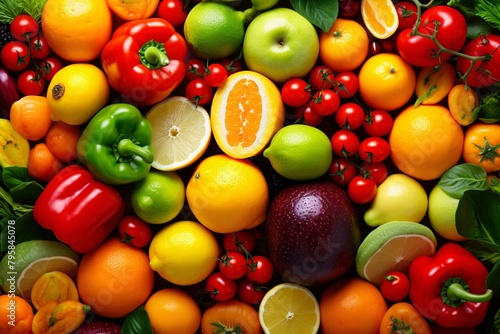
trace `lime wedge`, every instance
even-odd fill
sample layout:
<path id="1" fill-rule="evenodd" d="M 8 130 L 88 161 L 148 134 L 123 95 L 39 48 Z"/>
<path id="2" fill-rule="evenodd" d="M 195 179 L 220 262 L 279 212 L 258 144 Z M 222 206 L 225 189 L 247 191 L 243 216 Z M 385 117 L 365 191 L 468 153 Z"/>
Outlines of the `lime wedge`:
<path id="1" fill-rule="evenodd" d="M 412 261 L 419 256 L 424 255 L 434 255 L 437 243 L 436 238 L 432 230 L 426 226 L 415 222 L 397 221 L 392 221 L 379 226 L 369 233 L 362 242 L 358 249 L 355 261 L 357 273 L 363 278 L 378 286 L 386 273 L 393 270 L 403 272 L 407 274 Z"/>

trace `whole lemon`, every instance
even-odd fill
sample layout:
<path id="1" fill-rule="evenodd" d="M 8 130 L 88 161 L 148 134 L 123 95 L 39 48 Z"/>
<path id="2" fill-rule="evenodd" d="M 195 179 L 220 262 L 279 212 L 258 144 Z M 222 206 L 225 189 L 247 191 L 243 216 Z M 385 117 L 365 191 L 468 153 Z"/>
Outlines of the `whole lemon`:
<path id="1" fill-rule="evenodd" d="M 202 225 L 197 222 L 191 221 L 177 221 L 168 225 L 161 230 L 154 236 L 149 248 L 150 267 L 166 280 L 177 285 L 184 286 L 195 284 L 200 282 L 207 278 L 215 268 L 218 263 L 219 251 L 219 247 L 216 239 L 213 233 Z"/>

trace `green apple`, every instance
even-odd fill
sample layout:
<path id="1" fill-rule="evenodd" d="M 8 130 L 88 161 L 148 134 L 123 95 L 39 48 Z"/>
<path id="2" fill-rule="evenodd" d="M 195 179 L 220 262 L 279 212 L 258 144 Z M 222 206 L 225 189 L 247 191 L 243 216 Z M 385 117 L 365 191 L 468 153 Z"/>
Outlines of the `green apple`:
<path id="1" fill-rule="evenodd" d="M 275 8 L 260 14 L 251 21 L 246 30 L 243 43 L 243 57 L 248 69 L 261 73 L 277 83 L 282 83 L 294 77 L 304 77 L 314 66 L 317 60 L 319 52 L 319 41 L 316 29 L 310 22 L 294 10 L 287 8 Z"/>
<path id="2" fill-rule="evenodd" d="M 458 233 L 455 222 L 455 216 L 459 201 L 459 199 L 452 197 L 445 193 L 439 185 L 436 185 L 431 191 L 429 195 L 428 216 L 431 226 L 438 234 L 447 239 L 453 241 L 464 241 L 467 239 Z"/>

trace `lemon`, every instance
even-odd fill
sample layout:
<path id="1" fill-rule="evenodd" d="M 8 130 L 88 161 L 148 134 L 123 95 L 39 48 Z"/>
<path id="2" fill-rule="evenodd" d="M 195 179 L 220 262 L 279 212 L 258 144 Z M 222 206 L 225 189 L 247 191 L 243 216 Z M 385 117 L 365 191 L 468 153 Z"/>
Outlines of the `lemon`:
<path id="1" fill-rule="evenodd" d="M 365 212 L 364 217 L 366 224 L 373 227 L 392 221 L 404 221 L 419 222 L 424 218 L 427 211 L 428 202 L 428 198 L 425 190 L 420 183 L 411 177 L 400 173 L 389 175 L 378 187 L 376 195 L 367 211 Z"/>
<path id="2" fill-rule="evenodd" d="M 185 196 L 185 186 L 180 176 L 174 171 L 167 172 L 151 170 L 145 178 L 133 184 L 130 195 L 131 205 L 137 216 L 143 220 L 151 224 L 162 224 L 170 221 L 176 217 L 181 211 L 184 204 Z"/>
<path id="3" fill-rule="evenodd" d="M 311 291 L 302 286 L 290 283 L 281 283 L 270 289 L 264 296 L 259 306 L 259 321 L 265 334 L 285 334 L 289 333 L 314 334 L 318 332 L 320 324 L 320 313 L 318 301 Z"/>
<path id="4" fill-rule="evenodd" d="M 215 2 L 204 1 L 197 4 L 189 11 L 184 24 L 184 34 L 186 41 L 196 55 L 201 58 L 208 59 L 221 59 L 229 56 L 238 50 L 242 45 L 245 32 L 245 28 L 246 18 L 244 13 L 235 9 L 231 6 Z"/>
<path id="5" fill-rule="evenodd" d="M 219 247 L 214 234 L 202 225 L 197 222 L 184 220 L 171 223 L 162 229 L 154 236 L 149 248 L 150 267 L 166 280 L 177 285 L 184 286 L 195 284 L 200 282 L 207 278 L 215 268 L 218 263 Z"/>
<path id="6" fill-rule="evenodd" d="M 94 65 L 87 63 L 74 63 L 64 67 L 57 72 L 51 80 L 47 90 L 47 97 L 51 113 L 51 117 L 53 121 L 62 121 L 71 125 L 80 125 L 87 122 L 100 110 L 105 106 L 108 101 L 110 93 L 110 88 L 105 74 L 101 69 Z"/>
<path id="7" fill-rule="evenodd" d="M 155 105 L 145 114 L 152 127 L 152 145 L 155 153 L 155 157 L 152 166 L 158 170 L 167 171 L 172 171 L 187 167 L 200 158 L 207 148 L 210 142 L 211 137 L 211 133 L 210 117 L 208 113 L 202 106 L 198 106 L 185 97 L 177 96 L 170 97 Z"/>
<path id="8" fill-rule="evenodd" d="M 458 205 L 460 199 L 452 197 L 443 191 L 439 185 L 435 185 L 429 194 L 428 217 L 431 225 L 435 232 L 448 240 L 461 242 L 466 240 L 465 236 L 460 235 L 457 230 L 455 216 Z"/>
<path id="9" fill-rule="evenodd" d="M 270 160 L 271 165 L 276 172 L 288 179 L 302 181 L 315 179 L 325 174 L 328 170 L 331 164 L 332 158 L 332 150 L 330 140 L 326 134 L 320 130 L 312 126 L 301 124 L 292 124 L 282 128 L 274 135 L 268 148 L 264 150 L 263 155 Z"/>
<path id="10" fill-rule="evenodd" d="M 432 255 L 435 253 L 437 244 L 436 238 L 432 230 L 424 225 L 412 222 L 394 221 L 378 226 L 367 235 L 359 247 L 356 255 L 355 266 L 357 273 L 363 278 L 376 285 L 379 285 L 385 274 L 390 271 L 400 271 L 407 274 L 412 261 L 419 256 L 424 255 Z"/>

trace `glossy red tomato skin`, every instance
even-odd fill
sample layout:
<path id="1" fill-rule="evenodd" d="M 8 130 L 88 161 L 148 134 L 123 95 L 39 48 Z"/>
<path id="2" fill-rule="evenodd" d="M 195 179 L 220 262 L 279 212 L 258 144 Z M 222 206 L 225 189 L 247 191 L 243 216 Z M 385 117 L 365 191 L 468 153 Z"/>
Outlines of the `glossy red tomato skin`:
<path id="1" fill-rule="evenodd" d="M 10 31 L 12 36 L 17 40 L 23 42 L 27 42 L 28 38 L 31 39 L 38 35 L 40 28 L 38 22 L 34 18 L 27 14 L 20 14 L 14 18 L 10 24 Z"/>
<path id="2" fill-rule="evenodd" d="M 333 90 L 329 89 L 324 89 L 314 94 L 311 103 L 312 111 L 321 116 L 326 116 L 333 115 L 336 111 L 340 105 L 340 99 L 338 95 Z"/>
<path id="3" fill-rule="evenodd" d="M 392 302 L 398 302 L 404 300 L 408 296 L 410 288 L 410 282 L 406 274 L 402 272 L 398 271 L 392 271 L 385 274 L 385 276 L 380 284 L 380 289 L 382 294 L 384 298 Z"/>
<path id="4" fill-rule="evenodd" d="M 239 298 L 243 301 L 249 304 L 254 305 L 259 304 L 262 300 L 265 294 L 263 289 L 259 286 L 251 282 L 247 279 L 243 278 L 237 282 L 237 293 Z"/>
<path id="5" fill-rule="evenodd" d="M 416 22 L 417 18 L 417 6 L 413 2 L 407 1 L 402 1 L 395 4 L 398 15 L 399 22 L 398 29 L 400 31 L 405 29 L 412 28 Z"/>
<path id="6" fill-rule="evenodd" d="M 37 76 L 37 73 L 33 70 L 26 70 L 20 74 L 17 80 L 17 85 L 21 93 L 25 95 L 40 95 L 44 91 L 46 84 L 44 78 Z"/>
<path id="7" fill-rule="evenodd" d="M 256 238 L 254 234 L 250 232 L 245 230 L 241 230 L 233 233 L 228 233 L 224 235 L 222 241 L 223 249 L 227 252 L 238 252 L 242 254 L 251 253 L 255 246 L 256 242 Z"/>
<path id="8" fill-rule="evenodd" d="M 324 119 L 324 116 L 319 115 L 314 112 L 311 107 L 311 103 L 306 103 L 306 104 L 300 107 L 296 108 L 295 114 L 297 120 L 302 120 L 305 124 L 316 127 L 320 125 Z"/>
<path id="9" fill-rule="evenodd" d="M 138 248 L 141 248 L 146 246 L 151 242 L 153 235 L 151 226 L 146 222 L 135 216 L 125 216 L 118 222 L 118 233 L 120 238 Z"/>
<path id="10" fill-rule="evenodd" d="M 332 89 L 334 84 L 335 76 L 333 71 L 324 65 L 318 65 L 311 70 L 308 77 L 311 87 L 316 91 L 320 91 L 323 89 Z"/>
<path id="11" fill-rule="evenodd" d="M 367 174 L 367 177 L 373 179 L 377 185 L 378 186 L 379 185 L 387 178 L 388 174 L 388 170 L 386 165 L 382 162 L 363 162 L 361 165 L 361 169 L 359 170 L 359 174 L 363 175 Z"/>
<path id="12" fill-rule="evenodd" d="M 463 48 L 462 52 L 467 55 L 477 57 L 486 56 L 491 58 L 487 60 L 480 60 L 476 61 L 472 70 L 467 77 L 467 84 L 472 87 L 484 87 L 494 85 L 500 81 L 500 35 L 489 34 L 485 36 L 479 36 L 471 41 Z M 457 69 L 462 75 L 466 73 L 472 65 L 472 60 L 463 57 L 459 57 L 457 63 Z"/>
<path id="13" fill-rule="evenodd" d="M 184 9 L 184 5 L 182 0 L 162 0 L 158 6 L 158 16 L 168 21 L 175 27 L 182 25 L 185 21 L 188 13 Z"/>
<path id="14" fill-rule="evenodd" d="M 228 76 L 228 72 L 225 66 L 222 65 L 217 63 L 213 63 L 208 66 L 206 72 L 204 76 L 204 80 L 206 81 L 209 86 L 216 88 L 222 85 L 226 80 Z"/>
<path id="15" fill-rule="evenodd" d="M 274 274 L 274 267 L 270 260 L 266 257 L 261 255 L 256 255 L 251 258 L 247 260 L 247 270 L 245 276 L 250 282 L 257 284 L 265 284 L 269 282 L 272 278 Z"/>
<path id="16" fill-rule="evenodd" d="M 365 121 L 363 124 L 363 129 L 369 136 L 378 137 L 382 137 L 390 133 L 392 129 L 394 121 L 390 113 L 384 110 L 376 109 L 369 112 L 366 116 Z"/>
<path id="17" fill-rule="evenodd" d="M 358 151 L 360 142 L 358 136 L 354 132 L 347 130 L 339 130 L 333 134 L 331 140 L 333 152 L 338 156 L 341 157 L 354 156 Z"/>
<path id="18" fill-rule="evenodd" d="M 21 71 L 25 69 L 30 64 L 31 58 L 28 47 L 25 43 L 18 41 L 10 41 L 2 47 L 0 55 L 1 60 L 3 64 L 8 70 L 15 71 Z"/>
<path id="19" fill-rule="evenodd" d="M 196 79 L 203 78 L 204 73 L 205 65 L 202 60 L 195 58 L 193 58 L 186 61 L 186 78 L 190 81 Z"/>
<path id="20" fill-rule="evenodd" d="M 367 204 L 373 200 L 377 192 L 377 185 L 373 179 L 365 178 L 360 175 L 356 175 L 350 182 L 347 189 L 348 194 L 352 201 L 359 204 Z"/>
<path id="21" fill-rule="evenodd" d="M 50 81 L 53 77 L 59 70 L 63 68 L 63 66 L 62 62 L 58 59 L 54 57 L 48 57 L 41 61 L 39 67 L 40 71 L 40 75 L 43 75 L 44 80 Z"/>
<path id="22" fill-rule="evenodd" d="M 221 256 L 218 266 L 220 272 L 225 276 L 231 279 L 236 280 L 243 277 L 247 271 L 247 261 L 245 256 L 238 252 L 228 252 Z"/>
<path id="23" fill-rule="evenodd" d="M 206 279 L 205 286 L 205 292 L 209 293 L 212 298 L 217 301 L 225 301 L 229 300 L 235 296 L 237 292 L 237 285 L 236 281 L 226 277 L 222 273 L 218 272 L 214 272 Z"/>
<path id="24" fill-rule="evenodd" d="M 334 90 L 338 95 L 341 99 L 345 99 L 353 97 L 357 92 L 359 88 L 359 80 L 357 76 L 354 72 L 349 71 L 345 72 L 341 72 L 337 74 L 335 79 Z"/>
<path id="25" fill-rule="evenodd" d="M 358 153 L 359 156 L 363 161 L 371 163 L 372 162 L 381 162 L 388 158 L 390 153 L 390 146 L 388 142 L 384 139 L 380 137 L 369 137 L 362 140 L 359 146 Z"/>
<path id="26" fill-rule="evenodd" d="M 343 187 L 347 187 L 349 183 L 358 173 L 356 165 L 352 161 L 347 158 L 333 158 L 328 173 L 329 178 L 338 185 Z"/>
<path id="27" fill-rule="evenodd" d="M 365 116 L 364 110 L 359 104 L 352 102 L 348 102 L 341 105 L 337 110 L 335 114 L 335 119 L 338 126 L 345 128 L 349 130 L 354 130 L 360 128 L 363 124 Z"/>
<path id="28" fill-rule="evenodd" d="M 51 50 L 46 40 L 43 36 L 38 36 L 30 40 L 30 53 L 31 57 L 35 59 L 42 60 L 48 57 L 51 51 Z"/>
<path id="29" fill-rule="evenodd" d="M 190 100 L 199 105 L 202 106 L 206 105 L 211 102 L 214 94 L 214 88 L 208 85 L 206 81 L 202 78 L 197 78 L 188 82 L 186 86 L 185 96 Z"/>
<path id="30" fill-rule="evenodd" d="M 311 92 L 309 84 L 304 80 L 300 78 L 293 78 L 285 82 L 281 90 L 281 95 L 283 102 L 287 105 L 291 107 L 299 107 L 304 105 L 310 100 L 311 96 Z"/>

